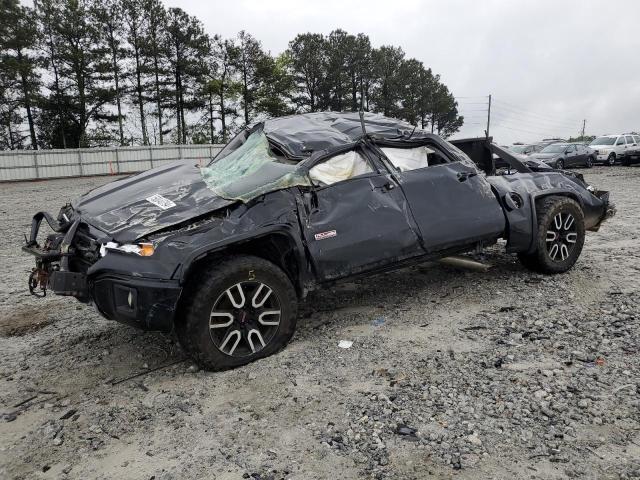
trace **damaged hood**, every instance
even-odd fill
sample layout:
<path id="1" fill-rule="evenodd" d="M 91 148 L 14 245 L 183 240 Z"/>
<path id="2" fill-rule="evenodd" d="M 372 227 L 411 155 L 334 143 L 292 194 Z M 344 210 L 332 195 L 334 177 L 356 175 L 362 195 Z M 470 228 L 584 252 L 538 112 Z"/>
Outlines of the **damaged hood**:
<path id="1" fill-rule="evenodd" d="M 119 243 L 129 243 L 153 232 L 184 222 L 232 204 L 233 200 L 221 198 L 209 189 L 203 180 L 199 167 L 192 162 L 182 160 L 149 170 L 145 172 L 118 180 L 99 187 L 76 199 L 72 204 L 74 209 L 87 223 L 108 234 Z"/>

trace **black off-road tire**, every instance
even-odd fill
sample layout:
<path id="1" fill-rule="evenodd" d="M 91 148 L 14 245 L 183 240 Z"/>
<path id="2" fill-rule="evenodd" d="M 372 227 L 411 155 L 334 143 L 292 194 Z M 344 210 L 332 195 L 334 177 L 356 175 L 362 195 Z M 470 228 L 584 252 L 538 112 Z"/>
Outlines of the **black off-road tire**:
<path id="1" fill-rule="evenodd" d="M 615 153 L 612 153 L 608 156 L 606 164 L 609 166 L 614 166 L 616 162 L 616 157 Z"/>
<path id="2" fill-rule="evenodd" d="M 289 341 L 293 335 L 296 327 L 298 301 L 295 289 L 287 275 L 273 263 L 259 257 L 239 255 L 227 258 L 220 262 L 207 264 L 200 268 L 185 288 L 188 289 L 176 321 L 176 334 L 183 349 L 198 365 L 207 370 L 216 371 L 234 368 L 273 354 L 282 349 Z M 241 282 L 259 282 L 270 288 L 278 300 L 281 312 L 279 325 L 272 337 L 261 350 L 241 357 L 233 356 L 222 352 L 214 342 L 210 333 L 210 320 L 214 304 L 226 291 Z"/>
<path id="3" fill-rule="evenodd" d="M 541 273 L 552 274 L 565 272 L 572 268 L 581 253 L 584 244 L 585 236 L 584 216 L 581 208 L 575 200 L 566 197 L 556 196 L 550 196 L 544 198 L 537 203 L 537 215 L 538 231 L 534 241 L 536 249 L 532 254 L 518 253 L 519 260 L 526 268 Z M 573 224 L 571 234 L 575 233 L 575 242 L 571 244 L 567 257 L 559 259 L 552 259 L 548 239 L 548 232 L 555 229 L 555 219 L 558 214 L 562 214 L 560 218 L 569 215 L 573 216 L 575 227 Z"/>

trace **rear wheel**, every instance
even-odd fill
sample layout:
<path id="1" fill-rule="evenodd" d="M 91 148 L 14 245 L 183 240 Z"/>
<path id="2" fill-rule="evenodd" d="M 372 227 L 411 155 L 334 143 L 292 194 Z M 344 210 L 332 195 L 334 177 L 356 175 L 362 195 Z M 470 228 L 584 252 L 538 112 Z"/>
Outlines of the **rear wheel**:
<path id="1" fill-rule="evenodd" d="M 295 291 L 289 279 L 283 271 L 273 264 L 259 257 L 237 256 L 202 269 L 190 285 L 191 290 L 183 303 L 183 317 L 176 323 L 176 332 L 183 348 L 189 356 L 201 366 L 209 370 L 223 370 L 243 365 L 272 354 L 283 348 L 293 335 L 296 326 L 297 300 Z"/>
<path id="2" fill-rule="evenodd" d="M 614 166 L 616 161 L 616 157 L 615 153 L 612 153 L 608 156 L 607 161 L 607 165 L 610 166 Z"/>
<path id="3" fill-rule="evenodd" d="M 589 156 L 588 158 L 587 156 L 586 167 L 588 168 L 592 168 L 594 163 L 594 161 L 593 157 Z"/>
<path id="4" fill-rule="evenodd" d="M 519 254 L 519 258 L 522 264 L 529 269 L 543 273 L 560 273 L 568 271 L 576 262 L 583 248 L 585 237 L 584 217 L 582 210 L 576 201 L 566 197 L 550 196 L 541 200 L 537 206 L 538 231 L 535 240 L 536 250 L 530 254 Z"/>

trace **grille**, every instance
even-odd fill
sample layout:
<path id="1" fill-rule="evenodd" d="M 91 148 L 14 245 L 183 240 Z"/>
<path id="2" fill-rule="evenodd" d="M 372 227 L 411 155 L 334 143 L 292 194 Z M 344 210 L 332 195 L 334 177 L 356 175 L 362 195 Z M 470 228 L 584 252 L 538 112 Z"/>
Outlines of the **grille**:
<path id="1" fill-rule="evenodd" d="M 84 272 L 100 258 L 99 250 L 100 246 L 95 237 L 91 234 L 87 225 L 81 223 L 78 227 L 72 243 L 74 255 L 70 259 L 70 265 L 73 271 Z"/>

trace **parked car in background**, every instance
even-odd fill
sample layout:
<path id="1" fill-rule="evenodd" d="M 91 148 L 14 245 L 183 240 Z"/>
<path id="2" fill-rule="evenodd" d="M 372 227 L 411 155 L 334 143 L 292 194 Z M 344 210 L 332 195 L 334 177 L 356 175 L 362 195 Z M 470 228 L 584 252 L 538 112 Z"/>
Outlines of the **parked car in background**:
<path id="1" fill-rule="evenodd" d="M 640 134 L 631 133 L 633 134 L 625 134 L 625 138 L 629 146 L 629 137 L 631 137 L 633 141 L 630 147 L 628 146 L 627 153 L 625 157 L 622 161 L 623 165 L 628 166 L 634 163 L 640 162 Z"/>
<path id="2" fill-rule="evenodd" d="M 531 155 L 532 158 L 539 160 L 557 169 L 562 169 L 567 167 L 584 166 L 588 168 L 592 167 L 595 160 L 596 154 L 592 149 L 581 144 L 565 143 L 556 143 L 545 146 L 539 153 Z"/>
<path id="3" fill-rule="evenodd" d="M 544 146 L 539 144 L 515 144 L 507 148 L 511 151 L 519 154 L 528 156 L 529 155 L 540 152 Z"/>
<path id="4" fill-rule="evenodd" d="M 597 138 L 592 141 L 589 146 L 596 151 L 596 162 L 606 164 L 612 166 L 618 161 L 623 159 L 636 151 L 638 146 L 638 141 L 631 135 L 606 135 Z"/>
<path id="5" fill-rule="evenodd" d="M 586 158 L 586 162 L 584 165 L 585 167 L 590 168 L 595 164 L 596 156 L 595 150 L 590 147 L 587 143 L 581 142 L 570 142 L 577 147 L 578 156 L 579 154 Z"/>
<path id="6" fill-rule="evenodd" d="M 546 138 L 548 139 L 544 139 L 539 142 L 537 142 L 537 144 L 544 148 L 546 146 L 556 143 L 567 143 L 568 141 L 569 140 L 558 138 Z"/>

